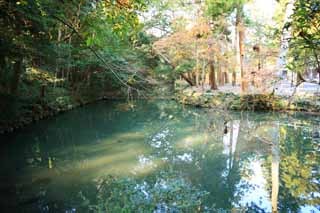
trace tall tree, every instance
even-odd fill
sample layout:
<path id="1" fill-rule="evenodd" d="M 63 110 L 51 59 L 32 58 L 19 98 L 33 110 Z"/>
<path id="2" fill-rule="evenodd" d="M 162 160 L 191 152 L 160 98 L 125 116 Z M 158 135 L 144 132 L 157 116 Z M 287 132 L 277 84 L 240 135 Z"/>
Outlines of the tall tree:
<path id="1" fill-rule="evenodd" d="M 232 0 L 228 1 L 218 0 L 208 0 L 206 1 L 207 9 L 207 15 L 213 20 L 223 17 L 225 18 L 229 16 L 233 13 L 236 12 L 236 19 L 235 23 L 236 33 L 237 34 L 239 39 L 238 43 L 239 51 L 240 56 L 239 57 L 240 61 L 241 83 L 241 87 L 242 91 L 246 90 L 245 74 L 243 61 L 244 57 L 244 17 L 243 6 L 245 2 L 248 2 L 245 0 Z M 232 75 L 232 82 L 234 86 L 236 82 L 236 74 L 235 70 L 233 70 Z"/>
<path id="2" fill-rule="evenodd" d="M 247 80 L 245 79 L 244 60 L 244 36 L 245 28 L 244 30 L 243 11 L 243 5 L 241 2 L 237 2 L 236 11 L 237 9 L 236 22 L 236 31 L 238 35 L 239 44 L 239 52 L 240 66 L 241 84 L 241 89 L 244 93 L 247 89 Z"/>

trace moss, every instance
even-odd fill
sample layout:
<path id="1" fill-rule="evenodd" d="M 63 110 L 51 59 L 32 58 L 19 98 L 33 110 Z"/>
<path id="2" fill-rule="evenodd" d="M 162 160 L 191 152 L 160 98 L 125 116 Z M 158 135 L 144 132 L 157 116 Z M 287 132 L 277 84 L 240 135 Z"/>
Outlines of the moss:
<path id="1" fill-rule="evenodd" d="M 210 107 L 212 108 L 217 107 L 224 108 L 232 110 L 238 110 L 261 111 L 273 111 L 288 110 L 303 111 L 320 112 L 320 99 L 313 100 L 309 98 L 305 98 L 295 99 L 289 106 L 289 98 L 282 96 L 277 96 L 265 94 L 253 94 L 237 95 L 233 93 L 226 93 L 222 92 L 214 93 L 208 92 L 202 93 L 189 91 L 184 93 L 183 92 L 176 95 L 176 100 L 182 104 L 191 105 L 199 107 Z"/>

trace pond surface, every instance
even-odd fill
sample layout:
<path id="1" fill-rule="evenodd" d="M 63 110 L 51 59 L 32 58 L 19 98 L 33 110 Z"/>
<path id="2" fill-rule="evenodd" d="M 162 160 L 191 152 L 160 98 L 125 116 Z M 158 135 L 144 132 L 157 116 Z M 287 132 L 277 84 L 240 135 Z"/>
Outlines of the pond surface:
<path id="1" fill-rule="evenodd" d="M 251 212 L 271 212 L 273 208 L 283 212 L 320 212 L 320 117 L 302 114 L 291 115 L 275 113 L 232 112 L 184 107 L 172 101 L 139 101 L 132 107 L 124 102 L 102 102 L 71 111 L 45 121 L 41 121 L 15 133 L 1 136 L 0 203 L 2 212 L 81 212 L 98 211 L 109 205 L 109 212 L 119 212 L 121 208 L 141 212 L 151 212 L 143 209 L 148 201 L 154 212 L 192 212 L 181 206 L 193 205 L 200 212 L 227 212 L 237 210 Z"/>

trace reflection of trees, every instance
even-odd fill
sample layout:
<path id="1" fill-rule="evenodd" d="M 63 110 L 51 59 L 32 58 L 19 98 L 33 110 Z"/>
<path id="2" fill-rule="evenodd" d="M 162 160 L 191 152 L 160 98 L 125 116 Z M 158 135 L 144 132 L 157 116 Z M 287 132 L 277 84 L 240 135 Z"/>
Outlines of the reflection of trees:
<path id="1" fill-rule="evenodd" d="M 244 130 L 240 131 L 239 138 L 240 143 L 237 149 L 241 150 L 243 145 L 246 146 L 246 151 L 249 152 L 252 150 L 261 156 L 265 155 L 269 156 L 264 167 L 269 168 L 271 172 L 267 177 L 268 188 L 271 192 L 270 195 L 272 205 L 272 209 L 275 213 L 277 210 L 286 211 L 297 211 L 301 206 L 308 205 L 319 205 L 319 198 L 315 198 L 316 194 L 319 190 L 319 183 L 315 175 L 319 175 L 316 167 L 319 163 L 319 157 L 317 160 L 315 151 L 317 145 L 311 141 L 312 130 L 309 123 L 305 123 L 305 121 L 298 120 L 296 127 L 279 125 L 278 117 L 276 119 L 256 121 L 248 119 L 243 120 L 241 125 Z M 269 152 L 262 151 L 261 147 L 254 147 L 253 144 L 257 143 L 265 147 L 270 146 Z M 240 166 L 240 171 L 243 171 L 247 169 Z M 289 123 L 295 123 L 293 119 Z M 249 209 L 253 209 L 252 205 Z M 250 141 L 255 142 L 250 144 Z"/>
<path id="2" fill-rule="evenodd" d="M 200 191 L 207 191 L 210 193 L 207 197 L 205 204 L 210 207 L 212 206 L 217 209 L 231 209 L 235 198 L 238 183 L 240 179 L 239 164 L 239 153 L 236 148 L 237 138 L 237 134 L 227 142 L 234 143 L 227 146 L 227 153 L 223 153 L 225 148 L 223 143 L 224 133 L 224 127 L 220 122 L 225 119 L 223 115 L 214 113 L 213 119 L 206 119 L 200 114 L 194 111 L 187 111 L 183 112 L 184 116 L 182 120 L 180 115 L 180 119 L 175 121 L 166 127 L 174 132 L 174 136 L 164 139 L 156 144 L 162 144 L 156 149 L 159 150 L 151 154 L 159 157 L 166 157 L 167 164 L 162 166 L 162 171 L 168 174 L 179 171 L 182 177 L 187 178 L 195 186 L 199 186 Z M 164 136 L 165 130 L 156 131 Z M 156 133 L 152 138 L 159 138 Z M 228 134 L 233 133 L 232 129 Z M 175 147 L 172 146 L 175 141 Z"/>
<path id="3" fill-rule="evenodd" d="M 296 122 L 291 121 L 291 125 L 280 125 L 279 130 L 280 135 L 279 140 L 273 140 L 273 143 L 271 147 L 272 158 L 267 158 L 265 163 L 265 168 L 270 168 L 272 180 L 269 179 L 270 176 L 266 173 L 268 183 L 273 183 L 271 188 L 269 184 L 267 187 L 271 192 L 272 203 L 273 211 L 279 210 L 281 212 L 298 212 L 302 206 L 309 205 L 313 206 L 320 204 L 320 200 L 315 196 L 318 191 L 319 193 L 319 183 L 317 179 L 319 172 L 316 167 L 319 165 L 319 159 L 315 152 L 317 144 L 312 143 L 312 128 L 310 128 L 310 123 L 295 121 Z M 281 159 L 279 153 L 281 153 Z"/>
<path id="4" fill-rule="evenodd" d="M 300 206 L 307 204 L 314 205 L 320 201 L 311 196 L 320 189 L 317 181 L 319 157 L 315 151 L 319 143 L 312 140 L 312 130 L 308 128 L 311 124 L 305 122 L 305 118 L 291 120 L 286 122 L 297 127 L 279 124 L 279 120 L 283 123 L 286 118 L 265 114 L 238 113 L 225 115 L 216 111 L 208 111 L 179 107 L 173 102 L 154 103 L 143 103 L 128 111 L 109 110 L 104 111 L 104 105 L 94 107 L 92 113 L 88 114 L 84 111 L 75 111 L 68 115 L 58 118 L 49 125 L 38 126 L 41 132 L 25 134 L 23 139 L 26 143 L 12 148 L 11 156 L 7 153 L 1 156 L 4 162 L 20 161 L 16 164 L 26 164 L 26 159 L 32 158 L 32 166 L 48 169 L 48 159 L 55 156 L 52 166 L 56 172 L 55 178 L 65 179 L 67 175 L 76 165 L 80 165 L 77 175 L 70 175 L 69 183 L 73 182 L 73 177 L 89 175 L 93 177 L 97 175 L 97 171 L 108 172 L 114 167 L 128 174 L 135 169 L 145 171 L 141 176 L 136 176 L 141 182 L 146 181 L 150 186 L 174 179 L 183 181 L 186 185 L 198 188 L 200 192 L 205 191 L 210 192 L 205 201 L 206 206 L 214 205 L 215 210 L 229 210 L 235 207 L 241 207 L 240 200 L 246 192 L 253 187 L 247 179 L 253 174 L 250 164 L 253 160 L 263 161 L 266 169 L 265 176 L 269 185 L 267 186 L 274 209 L 296 212 Z M 73 195 L 70 200 L 74 199 L 79 190 L 84 191 L 88 184 L 77 181 L 78 185 L 70 187 Z M 254 211 L 260 211 L 258 203 L 249 203 L 247 208 Z M 96 197 L 94 184 L 86 195 L 90 197 Z M 18 153 L 22 156 L 18 158 L 13 156 Z M 65 170 L 55 170 L 59 166 Z M 11 163 L 3 166 L 10 167 Z"/>
<path id="5" fill-rule="evenodd" d="M 196 159 L 198 168 L 194 170 L 192 177 L 194 184 L 200 185 L 203 190 L 206 190 L 210 193 L 206 201 L 207 204 L 213 204 L 215 209 L 231 209 L 236 195 L 236 185 L 240 180 L 238 168 L 238 158 L 235 156 L 239 154 L 236 149 L 232 149 L 232 142 L 237 142 L 237 138 L 234 138 L 234 141 L 229 141 L 231 144 L 225 147 L 223 141 L 225 136 L 224 133 L 224 127 L 220 122 L 224 120 L 222 115 L 220 118 L 209 122 L 209 127 L 205 128 L 205 134 L 208 141 L 202 146 L 194 150 L 193 155 Z M 228 149 L 226 153 L 224 153 L 224 149 Z M 231 134 L 230 130 L 227 134 Z"/>
<path id="6" fill-rule="evenodd" d="M 320 204 L 320 199 L 312 195 L 320 191 L 319 179 L 317 180 L 319 173 L 318 166 L 320 162 L 318 157 L 315 152 L 316 148 L 316 144 L 312 143 L 312 129 L 305 126 L 297 127 L 285 126 L 283 131 L 286 133 L 282 138 L 281 148 L 282 158 L 280 165 L 280 172 L 282 191 L 280 189 L 281 209 L 295 211 L 300 207 L 298 206 Z"/>
<path id="7" fill-rule="evenodd" d="M 249 170 L 250 161 L 258 155 L 263 155 L 267 153 L 264 149 L 269 147 L 269 144 L 257 140 L 257 135 L 262 138 L 267 138 L 271 132 L 276 139 L 279 129 L 275 126 L 273 121 L 257 120 L 249 115 L 244 116 L 239 118 L 236 114 L 235 118 L 229 117 L 227 132 L 221 122 L 224 118 L 223 116 L 219 117 L 212 121 L 206 123 L 202 120 L 202 124 L 195 124 L 198 128 L 193 131 L 184 126 L 180 128 L 188 130 L 182 134 L 189 135 L 203 134 L 203 143 L 193 143 L 198 145 L 187 151 L 192 153 L 193 160 L 192 164 L 179 163 L 175 165 L 173 170 L 179 170 L 184 172 L 195 185 L 199 185 L 202 189 L 210 192 L 207 201 L 208 204 L 214 204 L 216 209 L 231 209 L 236 206 L 242 206 L 238 203 L 245 191 L 254 186 L 244 180 L 242 176 L 250 176 L 251 171 Z M 279 163 L 279 156 L 277 142 L 274 146 L 273 161 L 274 159 L 274 177 L 277 177 L 277 167 Z M 277 179 L 274 178 L 274 202 L 276 205 L 277 195 Z M 259 205 L 258 203 L 248 203 L 250 210 L 257 210 Z M 263 131 L 267 128 L 267 132 Z"/>
<path id="8" fill-rule="evenodd" d="M 193 161 L 192 163 L 176 163 L 174 170 L 181 170 L 193 183 L 193 185 L 199 185 L 202 190 L 206 190 L 210 193 L 206 201 L 207 205 L 213 205 L 216 210 L 229 210 L 239 205 L 237 204 L 243 194 L 243 191 L 247 190 L 250 186 L 247 182 L 244 181 L 239 185 L 243 174 L 249 174 L 247 161 L 248 161 L 250 157 L 256 154 L 253 150 L 247 150 L 247 140 L 246 140 L 248 133 L 247 129 L 251 127 L 252 123 L 248 121 L 240 120 L 238 114 L 234 117 L 228 117 L 227 130 L 221 123 L 226 118 L 222 115 L 213 114 L 215 119 L 198 120 L 202 124 L 196 123 L 197 128 L 192 131 L 185 127 L 181 127 L 188 130 L 183 134 L 187 135 L 193 135 L 202 134 L 203 138 L 202 143 L 196 142 L 190 144 L 195 144 L 191 149 L 181 150 L 184 152 L 192 153 Z M 250 146 L 252 149 L 256 149 L 257 147 Z"/>
<path id="9" fill-rule="evenodd" d="M 279 131 L 278 124 L 276 124 L 274 128 L 274 131 L 272 135 L 272 142 L 271 148 L 272 158 L 272 167 L 271 171 L 272 175 L 272 193 L 271 191 L 272 212 L 277 212 L 278 207 L 278 203 L 279 183 L 279 165 L 280 159 L 279 140 Z"/>

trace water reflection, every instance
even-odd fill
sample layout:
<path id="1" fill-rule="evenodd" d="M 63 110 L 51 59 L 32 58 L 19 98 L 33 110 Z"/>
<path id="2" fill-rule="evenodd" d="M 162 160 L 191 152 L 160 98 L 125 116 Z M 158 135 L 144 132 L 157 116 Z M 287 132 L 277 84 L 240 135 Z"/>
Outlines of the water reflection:
<path id="1" fill-rule="evenodd" d="M 320 207 L 319 181 L 320 145 L 320 130 L 319 117 L 298 114 L 292 115 L 273 113 L 229 113 L 212 110 L 185 108 L 172 101 L 137 102 L 135 108 L 127 108 L 124 103 L 101 103 L 67 113 L 51 120 L 41 122 L 15 134 L 1 136 L 1 141 L 8 142 L 1 145 L 1 167 L 0 203 L 4 210 L 27 209 L 37 212 L 64 211 L 87 211 L 89 203 L 102 202 L 98 192 L 104 182 L 101 177 L 111 174 L 120 177 L 134 177 L 137 181 L 132 190 L 142 196 L 133 198 L 142 202 L 144 207 L 148 206 L 152 200 L 157 203 L 154 212 L 167 212 L 170 208 L 178 211 L 177 201 L 170 203 L 155 199 L 155 194 L 162 197 L 175 183 L 183 188 L 188 187 L 195 195 L 196 190 L 207 193 L 205 199 L 199 203 L 195 202 L 199 211 L 215 211 L 233 210 L 259 212 L 290 212 L 318 211 Z M 112 192 L 112 187 L 127 190 L 118 184 L 108 188 Z M 179 191 L 178 195 L 182 195 L 185 191 Z"/>

